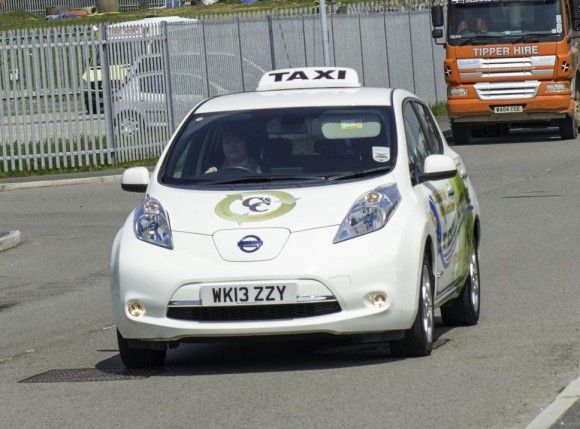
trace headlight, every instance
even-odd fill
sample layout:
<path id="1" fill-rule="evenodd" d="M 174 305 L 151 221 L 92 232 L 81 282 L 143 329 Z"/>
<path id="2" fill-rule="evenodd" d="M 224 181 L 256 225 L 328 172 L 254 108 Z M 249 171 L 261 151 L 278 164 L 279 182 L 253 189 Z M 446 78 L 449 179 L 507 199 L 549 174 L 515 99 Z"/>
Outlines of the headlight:
<path id="1" fill-rule="evenodd" d="M 137 238 L 146 242 L 173 250 L 172 235 L 168 217 L 166 212 L 160 202 L 153 198 L 146 196 L 142 203 L 137 208 L 134 215 L 134 230 Z"/>
<path id="2" fill-rule="evenodd" d="M 342 222 L 334 239 L 333 243 L 337 243 L 376 231 L 384 227 L 399 203 L 401 198 L 398 189 L 396 185 L 388 185 L 369 192 L 359 198 L 354 204 Z"/>
<path id="3" fill-rule="evenodd" d="M 450 96 L 467 96 L 468 94 L 468 90 L 465 88 L 460 87 L 458 88 L 450 88 L 448 94 Z"/>
<path id="4" fill-rule="evenodd" d="M 569 92 L 570 88 L 568 84 L 564 83 L 555 83 L 553 84 L 547 84 L 546 87 L 546 91 L 549 92 Z"/>

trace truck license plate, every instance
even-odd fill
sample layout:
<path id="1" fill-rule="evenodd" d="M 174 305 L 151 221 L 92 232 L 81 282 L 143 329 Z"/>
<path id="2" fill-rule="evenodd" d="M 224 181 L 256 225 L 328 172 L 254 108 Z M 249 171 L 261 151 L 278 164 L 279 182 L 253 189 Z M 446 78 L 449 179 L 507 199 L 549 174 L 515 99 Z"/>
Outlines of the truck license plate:
<path id="1" fill-rule="evenodd" d="M 297 302 L 297 284 L 293 283 L 285 284 L 255 285 L 249 285 L 239 286 L 235 285 L 229 286 L 205 286 L 200 289 L 202 305 L 207 306 L 240 305 L 263 305 L 293 303 Z"/>
<path id="2" fill-rule="evenodd" d="M 495 106 L 494 109 L 494 113 L 516 113 L 523 112 L 523 106 Z"/>

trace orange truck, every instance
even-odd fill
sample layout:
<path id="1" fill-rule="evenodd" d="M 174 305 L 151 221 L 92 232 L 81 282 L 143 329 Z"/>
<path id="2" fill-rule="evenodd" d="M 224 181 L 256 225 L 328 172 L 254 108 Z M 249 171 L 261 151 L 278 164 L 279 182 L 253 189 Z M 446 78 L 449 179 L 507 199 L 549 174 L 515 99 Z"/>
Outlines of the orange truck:
<path id="1" fill-rule="evenodd" d="M 444 33 L 444 6 L 431 6 L 433 37 L 437 41 L 445 37 L 446 58 L 444 62 L 444 71 L 448 89 L 448 111 L 455 144 L 468 144 L 473 136 L 498 136 L 508 133 L 511 125 L 537 123 L 558 126 L 562 139 L 574 139 L 577 135 L 577 121 L 580 110 L 576 103 L 580 101 L 579 60 L 576 39 L 580 24 L 580 0 L 450 0 L 447 6 L 447 25 Z"/>

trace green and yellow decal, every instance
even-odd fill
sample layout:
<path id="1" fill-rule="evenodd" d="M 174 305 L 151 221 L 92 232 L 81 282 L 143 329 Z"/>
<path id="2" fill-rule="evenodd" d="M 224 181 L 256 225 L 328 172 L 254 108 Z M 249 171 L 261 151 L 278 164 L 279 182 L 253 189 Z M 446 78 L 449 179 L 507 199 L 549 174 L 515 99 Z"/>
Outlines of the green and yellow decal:
<path id="1" fill-rule="evenodd" d="M 240 224 L 250 222 L 259 222 L 269 220 L 283 215 L 291 211 L 296 205 L 297 199 L 288 193 L 279 191 L 255 192 L 246 192 L 237 194 L 229 195 L 218 203 L 215 209 L 215 213 L 222 218 Z"/>

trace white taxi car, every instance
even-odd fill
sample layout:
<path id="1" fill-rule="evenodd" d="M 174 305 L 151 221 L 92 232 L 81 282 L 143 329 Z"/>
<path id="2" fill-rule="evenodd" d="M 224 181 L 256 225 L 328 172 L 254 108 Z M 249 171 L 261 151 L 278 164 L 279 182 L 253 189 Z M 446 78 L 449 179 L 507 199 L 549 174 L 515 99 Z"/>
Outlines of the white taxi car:
<path id="1" fill-rule="evenodd" d="M 440 308 L 445 325 L 472 325 L 478 322 L 480 307 L 478 248 L 480 241 L 480 218 L 477 200 L 462 160 L 447 144 L 428 107 L 414 95 L 401 89 L 362 88 L 355 70 L 345 68 L 306 68 L 269 71 L 263 76 L 256 92 L 213 97 L 197 105 L 174 133 L 151 176 L 143 167 L 127 169 L 121 181 L 124 190 L 147 193 L 115 238 L 112 251 L 112 299 L 121 359 L 128 368 L 163 365 L 167 350 L 183 342 L 263 336 L 302 336 L 357 341 L 389 341 L 391 353 L 403 356 L 423 356 L 431 353 L 434 340 L 434 310 Z"/>

